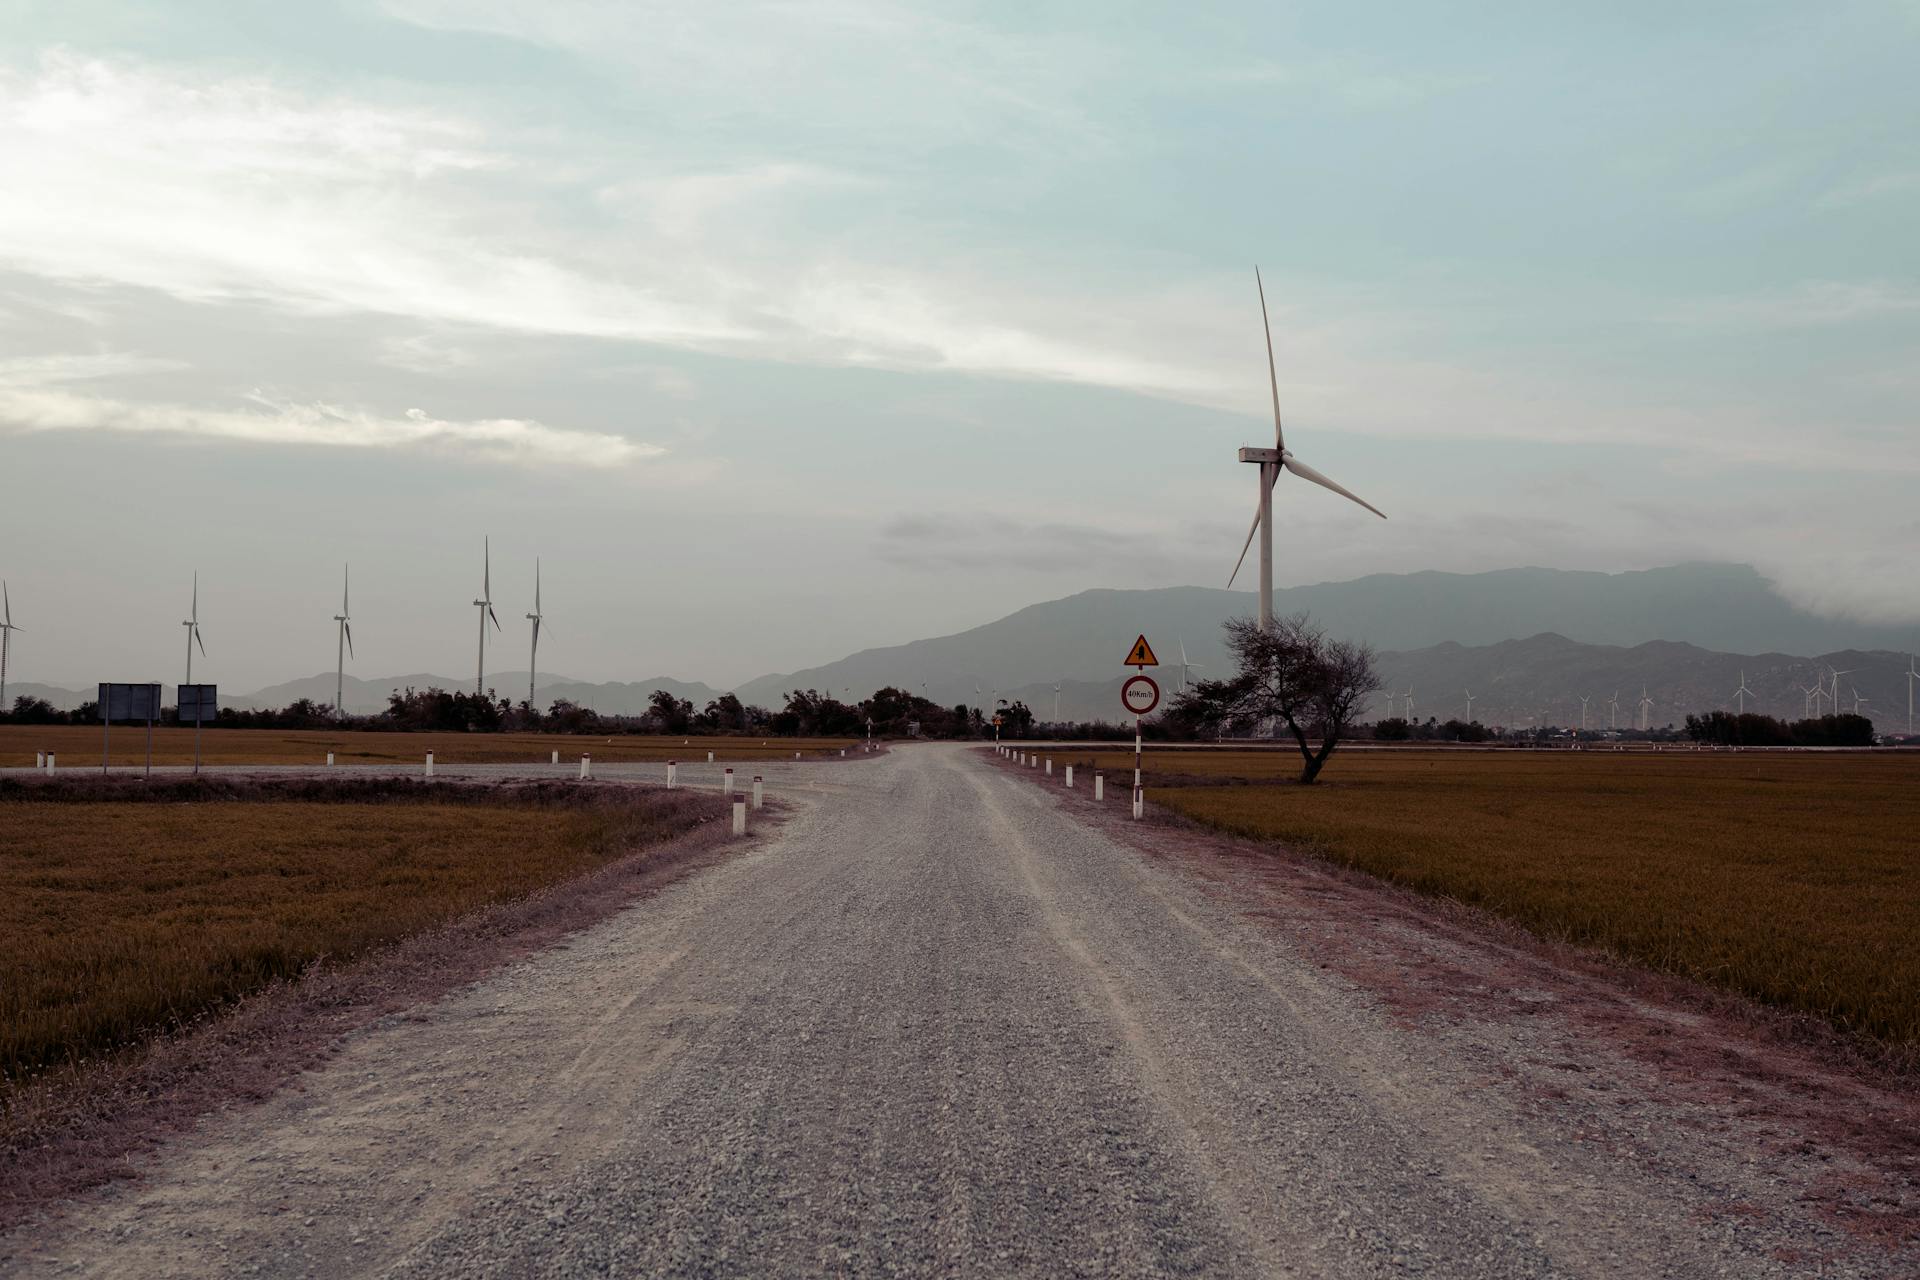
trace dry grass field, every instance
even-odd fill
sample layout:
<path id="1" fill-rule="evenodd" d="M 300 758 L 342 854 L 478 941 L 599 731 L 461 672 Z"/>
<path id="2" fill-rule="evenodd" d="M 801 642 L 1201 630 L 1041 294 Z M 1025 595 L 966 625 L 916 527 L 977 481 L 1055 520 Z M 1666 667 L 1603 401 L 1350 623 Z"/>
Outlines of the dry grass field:
<path id="1" fill-rule="evenodd" d="M 719 810 L 711 798 L 689 793 L 537 784 L 503 787 L 426 786 L 396 779 L 275 784 L 79 779 L 0 785 L 0 1017 L 0 1091 L 37 1071 L 119 1049 L 325 959 L 344 959 L 491 903 L 519 897 L 690 829 Z"/>
<path id="2" fill-rule="evenodd" d="M 222 765 L 321 765 L 332 750 L 339 764 L 422 764 L 426 751 L 434 751 L 437 763 L 540 763 L 558 749 L 563 762 L 576 764 L 583 751 L 602 763 L 704 760 L 709 750 L 721 761 L 791 759 L 796 750 L 808 758 L 835 755 L 855 739 L 627 736 L 576 736 L 527 733 L 392 733 L 363 731 L 203 729 L 200 756 L 204 763 Z M 60 770 L 100 766 L 102 759 L 102 733 L 99 725 L 0 725 L 0 767 L 31 767 L 37 751 L 54 751 Z M 154 729 L 153 764 L 160 765 L 192 764 L 194 754 L 193 729 Z M 145 726 L 114 725 L 110 739 L 111 765 L 135 767 L 146 762 Z"/>
<path id="3" fill-rule="evenodd" d="M 1291 752 L 1149 752 L 1145 761 L 1150 798 L 1178 812 L 1230 832 L 1285 842 L 1412 887 L 1493 910 L 1544 934 L 1598 946 L 1646 964 L 1716 983 L 1776 1005 L 1820 1015 L 1843 1028 L 1910 1049 L 1920 1045 L 1920 754 L 1462 753 L 1403 751 L 1336 755 L 1320 785 L 1220 785 L 1230 779 L 1292 777 L 1298 767 Z M 1102 753 L 1096 759 L 1112 778 L 1130 778 L 1131 753 Z"/>

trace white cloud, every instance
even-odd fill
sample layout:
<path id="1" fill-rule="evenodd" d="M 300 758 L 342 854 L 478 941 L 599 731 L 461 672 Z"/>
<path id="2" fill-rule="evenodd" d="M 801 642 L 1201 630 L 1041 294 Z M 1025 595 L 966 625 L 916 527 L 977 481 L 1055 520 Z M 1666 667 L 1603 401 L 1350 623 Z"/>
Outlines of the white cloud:
<path id="1" fill-rule="evenodd" d="M 97 431 L 210 438 L 261 444 L 344 448 L 433 450 L 489 462 L 594 467 L 620 466 L 663 454 L 664 450 L 611 434 L 553 427 L 536 421 L 518 419 L 442 420 L 416 408 L 392 418 L 360 408 L 280 400 L 257 392 L 246 397 L 253 409 L 223 409 L 125 400 L 73 390 L 67 384 L 96 378 L 179 369 L 178 363 L 125 355 L 35 357 L 0 361 L 0 429 L 22 432 Z"/>

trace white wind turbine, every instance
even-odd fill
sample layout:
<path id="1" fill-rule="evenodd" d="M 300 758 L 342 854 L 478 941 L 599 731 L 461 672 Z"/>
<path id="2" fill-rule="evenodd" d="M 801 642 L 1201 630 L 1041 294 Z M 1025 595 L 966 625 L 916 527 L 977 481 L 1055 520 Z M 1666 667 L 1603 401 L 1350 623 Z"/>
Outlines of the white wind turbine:
<path id="1" fill-rule="evenodd" d="M 479 634 L 476 696 L 484 696 L 485 645 L 486 625 L 490 619 L 497 631 L 501 630 L 490 596 L 490 538 L 483 540 L 483 596 L 472 603 L 479 612 Z"/>
<path id="2" fill-rule="evenodd" d="M 1609 716 L 1608 725 L 1610 730 L 1617 730 L 1617 718 L 1619 707 L 1619 689 L 1608 699 Z"/>
<path id="3" fill-rule="evenodd" d="M 192 684 L 192 658 L 195 645 L 199 646 L 202 656 L 205 656 L 204 646 L 197 620 L 197 570 L 194 575 L 193 584 L 192 607 L 189 620 L 183 621 L 181 625 L 187 629 L 186 660 L 186 676 L 185 683 Z"/>
<path id="4" fill-rule="evenodd" d="M 537 649 L 543 622 L 540 581 L 540 560 L 536 557 L 536 588 L 534 610 L 525 616 L 531 623 L 531 638 L 528 706 L 530 711 L 534 711 L 534 696 L 537 666 Z"/>
<path id="5" fill-rule="evenodd" d="M 1639 708 L 1640 729 L 1645 730 L 1650 729 L 1650 713 L 1655 701 L 1649 697 L 1645 686 L 1643 684 L 1643 694 L 1638 704 Z"/>
<path id="6" fill-rule="evenodd" d="M 1055 700 L 1053 723 L 1059 724 L 1059 701 L 1061 689 L 1061 683 L 1057 681 L 1052 688 Z"/>
<path id="7" fill-rule="evenodd" d="M 1587 719 L 1588 705 L 1591 699 L 1590 696 L 1581 696 L 1579 699 L 1581 707 L 1580 731 L 1585 732 L 1587 728 Z"/>
<path id="8" fill-rule="evenodd" d="M 1756 696 L 1746 686 L 1743 668 L 1740 673 L 1740 681 L 1739 686 L 1735 692 L 1738 714 L 1744 714 L 1744 697 L 1749 696 Z"/>
<path id="9" fill-rule="evenodd" d="M 1863 714 L 1863 709 L 1869 704 L 1869 700 L 1861 696 L 1858 692 L 1857 686 L 1853 686 L 1853 714 L 1858 716 Z"/>
<path id="10" fill-rule="evenodd" d="M 1239 451 L 1239 461 L 1260 465 L 1259 495 L 1255 518 L 1228 584 L 1230 588 L 1256 536 L 1260 539 L 1259 574 L 1259 625 L 1263 630 L 1271 627 L 1273 580 L 1272 492 L 1282 470 L 1290 471 L 1301 478 L 1338 494 L 1385 519 L 1384 514 L 1332 480 L 1298 460 L 1285 446 L 1277 389 L 1277 379 L 1263 285 L 1256 267 L 1256 283 L 1259 291 L 1269 363 L 1270 387 L 1276 434 L 1275 446 L 1271 449 L 1243 447 Z"/>
<path id="11" fill-rule="evenodd" d="M 1914 685 L 1916 680 L 1920 680 L 1920 669 L 1916 669 L 1915 656 L 1910 654 L 1909 672 L 1905 673 L 1908 684 L 1907 733 L 1911 737 L 1914 732 Z"/>
<path id="12" fill-rule="evenodd" d="M 1183 638 L 1179 642 L 1181 676 L 1180 677 L 1180 691 L 1184 692 L 1189 688 L 1189 671 L 1206 668 L 1201 664 L 1192 664 L 1188 659 Z"/>
<path id="13" fill-rule="evenodd" d="M 349 601 L 350 566 L 343 566 L 343 588 L 342 613 L 333 619 L 338 623 L 335 719 L 344 717 L 343 695 L 344 657 L 352 650 Z"/>
<path id="14" fill-rule="evenodd" d="M 1411 682 L 1405 695 L 1406 717 L 1409 723 L 1414 723 L 1414 687 Z"/>
<path id="15" fill-rule="evenodd" d="M 1466 711 L 1467 723 L 1473 723 L 1473 714 L 1472 709 L 1474 697 L 1469 689 L 1465 691 L 1466 703 Z"/>
<path id="16" fill-rule="evenodd" d="M 4 581 L 0 581 L 0 713 L 7 709 L 5 698 L 5 689 L 11 632 L 22 629 L 11 622 L 10 605 L 10 598 Z"/>
<path id="17" fill-rule="evenodd" d="M 1853 674 L 1855 669 L 1835 669 L 1830 667 L 1829 671 L 1832 687 L 1829 697 L 1831 708 L 1830 714 L 1838 714 L 1840 705 L 1839 684 L 1839 676 L 1849 674 Z"/>

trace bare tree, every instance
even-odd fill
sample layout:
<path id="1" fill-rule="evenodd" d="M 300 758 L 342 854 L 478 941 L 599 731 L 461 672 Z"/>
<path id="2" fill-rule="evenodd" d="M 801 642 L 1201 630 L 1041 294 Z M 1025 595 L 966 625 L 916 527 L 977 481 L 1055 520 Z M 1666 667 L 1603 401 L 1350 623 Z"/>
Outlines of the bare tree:
<path id="1" fill-rule="evenodd" d="M 1248 730 L 1270 720 L 1283 725 L 1294 739 L 1303 759 L 1301 784 L 1314 783 L 1368 697 L 1381 687 L 1372 650 L 1362 643 L 1329 639 L 1305 614 L 1275 620 L 1266 630 L 1251 620 L 1235 619 L 1225 623 L 1228 646 L 1236 658 L 1237 674 L 1223 681 L 1204 681 L 1174 699 L 1168 717 L 1196 729 Z"/>

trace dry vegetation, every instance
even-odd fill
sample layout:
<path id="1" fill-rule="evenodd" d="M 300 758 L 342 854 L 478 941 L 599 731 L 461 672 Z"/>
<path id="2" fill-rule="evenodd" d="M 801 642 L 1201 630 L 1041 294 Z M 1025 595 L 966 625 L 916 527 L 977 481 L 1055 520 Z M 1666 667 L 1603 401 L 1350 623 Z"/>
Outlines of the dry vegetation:
<path id="1" fill-rule="evenodd" d="M 523 896 L 690 829 L 720 811 L 712 798 L 690 793 L 540 784 L 482 787 L 374 779 L 284 783 L 180 779 L 143 787 L 137 780 L 96 778 L 0 783 L 0 963 L 0 1085 L 133 1044 L 324 959 L 347 958 L 491 903 Z"/>
<path id="2" fill-rule="evenodd" d="M 576 763 L 583 752 L 603 763 L 705 760 L 708 750 L 720 761 L 791 759 L 796 751 L 808 757 L 822 757 L 854 744 L 855 739 L 709 737 L 688 738 L 644 735 L 578 736 L 526 733 L 401 733 L 368 731 L 203 729 L 200 759 L 210 765 L 318 765 L 333 751 L 338 764 L 422 764 L 425 752 L 434 751 L 437 763 L 544 763 L 556 749 L 565 763 Z M 0 768 L 32 766 L 36 752 L 53 751 L 60 771 L 102 764 L 102 731 L 99 725 L 0 725 Z M 194 756 L 194 729 L 154 729 L 153 764 L 160 765 L 192 764 Z M 113 766 L 136 766 L 146 763 L 146 727 L 115 724 L 109 741 Z"/>
<path id="3" fill-rule="evenodd" d="M 1148 752 L 1145 777 L 1151 798 L 1177 812 L 1234 833 L 1281 840 L 1400 883 L 1496 911 L 1544 934 L 1598 946 L 1662 969 L 1717 983 L 1776 1005 L 1809 1013 L 1911 1053 L 1920 1037 L 1920 756 L 1884 754 L 1347 753 L 1336 757 L 1320 785 L 1221 785 L 1235 779 L 1275 779 L 1295 772 L 1296 759 L 1270 751 Z M 1111 778 L 1130 778 L 1131 753 L 1101 753 L 1095 759 Z"/>

